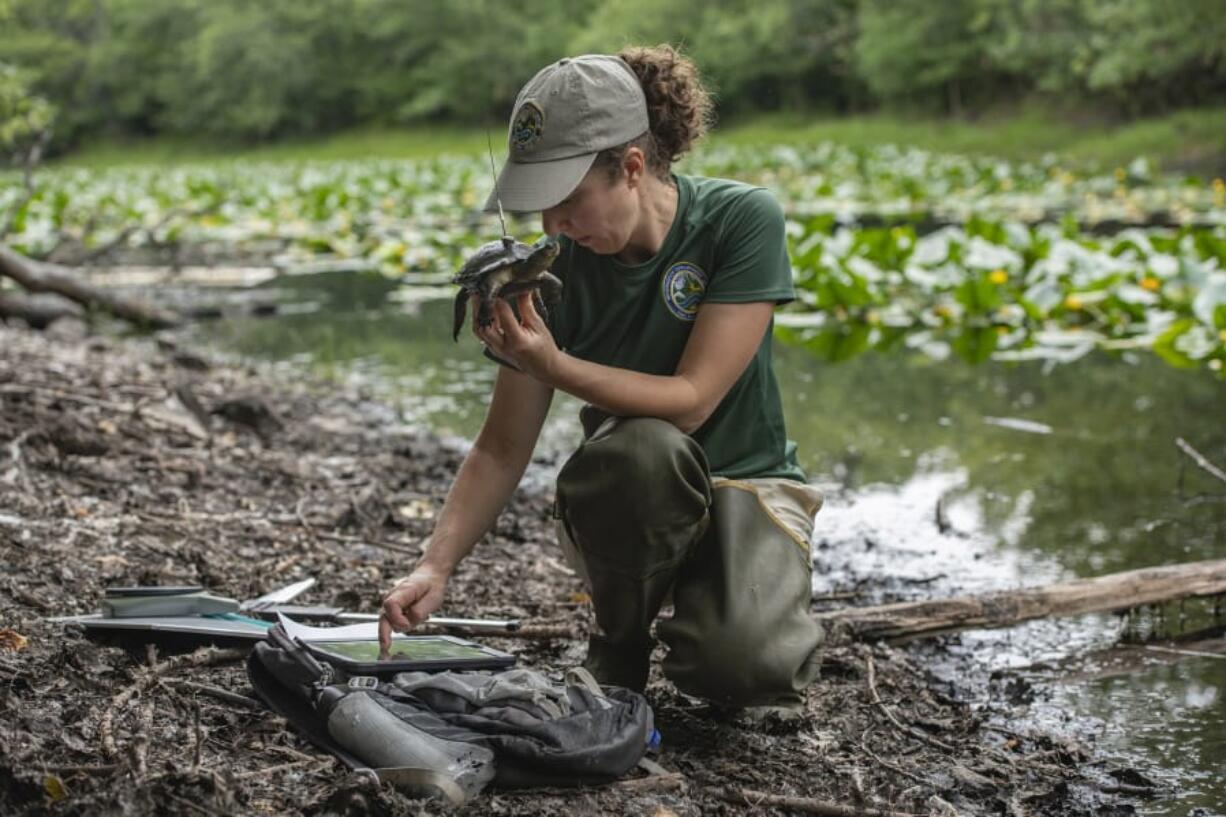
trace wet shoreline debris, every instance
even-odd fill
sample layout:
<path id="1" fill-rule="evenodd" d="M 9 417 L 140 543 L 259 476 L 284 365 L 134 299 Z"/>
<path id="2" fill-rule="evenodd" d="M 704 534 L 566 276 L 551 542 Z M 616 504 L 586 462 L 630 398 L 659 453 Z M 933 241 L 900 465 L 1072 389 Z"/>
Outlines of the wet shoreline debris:
<path id="1" fill-rule="evenodd" d="M 91 612 L 108 583 L 197 583 L 230 596 L 248 599 L 286 582 L 315 575 L 319 583 L 305 601 L 373 612 L 387 587 L 410 568 L 462 458 L 462 451 L 427 431 L 403 425 L 396 410 L 348 387 L 251 367 L 177 364 L 173 343 L 96 336 L 64 339 L 0 325 L 0 609 L 0 666 L 0 810 L 7 814 L 431 814 L 442 809 L 355 778 L 252 701 L 238 653 L 218 649 L 176 655 L 96 644 L 46 617 Z M 1063 736 L 1009 731 L 1006 724 L 1019 703 L 1004 693 L 983 697 L 933 675 L 916 655 L 888 645 L 853 644 L 828 648 L 801 725 L 746 729 L 668 685 L 655 664 L 648 692 L 664 742 L 657 761 L 667 773 L 600 788 L 490 792 L 460 813 L 509 815 L 597 813 L 700 814 L 784 813 L 1027 814 L 1127 814 L 1150 787 L 1109 777 L 1089 747 Z M 450 584 L 446 613 L 476 617 L 515 617 L 574 637 L 489 640 L 530 666 L 559 668 L 580 662 L 591 613 L 578 579 L 563 567 L 553 535 L 549 493 L 521 490 Z"/>

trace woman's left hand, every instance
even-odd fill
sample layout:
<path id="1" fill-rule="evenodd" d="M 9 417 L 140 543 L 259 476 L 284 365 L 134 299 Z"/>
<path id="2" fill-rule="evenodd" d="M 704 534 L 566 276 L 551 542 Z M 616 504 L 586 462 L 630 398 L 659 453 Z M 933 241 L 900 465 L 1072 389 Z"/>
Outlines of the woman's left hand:
<path id="1" fill-rule="evenodd" d="M 501 298 L 495 298 L 493 305 L 493 324 L 484 328 L 474 325 L 474 332 L 494 355 L 514 365 L 526 374 L 547 383 L 547 376 L 557 358 L 561 354 L 548 328 L 535 308 L 533 293 L 529 291 L 516 295 L 516 304 L 520 317 L 518 321 L 508 302 Z M 473 302 L 473 315 L 476 306 Z"/>

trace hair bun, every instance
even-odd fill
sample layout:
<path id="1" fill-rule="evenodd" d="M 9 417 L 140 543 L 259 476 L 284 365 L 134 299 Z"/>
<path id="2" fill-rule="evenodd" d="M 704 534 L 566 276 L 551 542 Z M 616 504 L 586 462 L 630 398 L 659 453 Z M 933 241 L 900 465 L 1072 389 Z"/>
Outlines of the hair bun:
<path id="1" fill-rule="evenodd" d="M 624 48 L 616 55 L 628 64 L 638 77 L 645 95 L 651 133 L 661 158 L 672 164 L 688 151 L 709 129 L 712 118 L 712 103 L 710 95 L 703 86 L 696 65 L 668 43 L 654 46 Z"/>

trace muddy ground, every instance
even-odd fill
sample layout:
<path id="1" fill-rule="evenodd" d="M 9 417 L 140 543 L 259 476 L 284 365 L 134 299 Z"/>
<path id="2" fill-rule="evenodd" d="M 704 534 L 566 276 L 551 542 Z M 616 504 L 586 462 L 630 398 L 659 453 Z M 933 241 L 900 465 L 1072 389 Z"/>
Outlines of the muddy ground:
<path id="1" fill-rule="evenodd" d="M 393 580 L 409 570 L 462 457 L 461 447 L 400 423 L 396 412 L 355 390 L 274 369 L 213 365 L 166 339 L 91 336 L 70 330 L 45 335 L 0 324 L 0 750 L 0 814 L 435 814 L 440 805 L 369 787 L 253 701 L 241 660 L 230 653 L 183 657 L 91 643 L 77 626 L 47 622 L 46 617 L 93 612 L 109 584 L 200 584 L 243 600 L 311 575 L 319 582 L 301 601 L 372 612 Z M 888 811 L 916 814 L 1130 814 L 1146 782 L 1096 759 L 1093 749 L 1065 737 L 1018 731 L 1008 725 L 1029 699 L 1023 683 L 980 677 L 968 666 L 964 687 L 934 678 L 918 654 L 886 646 L 846 645 L 825 649 L 822 680 L 811 688 L 804 725 L 790 730 L 749 729 L 717 718 L 654 673 L 648 692 L 664 742 L 658 760 L 673 776 L 580 790 L 486 791 L 464 814 L 715 814 Z M 569 637 L 490 640 L 533 667 L 559 668 L 580 662 L 591 610 L 553 540 L 548 491 L 521 491 L 452 582 L 446 614 L 522 618 L 528 624 L 559 628 Z"/>

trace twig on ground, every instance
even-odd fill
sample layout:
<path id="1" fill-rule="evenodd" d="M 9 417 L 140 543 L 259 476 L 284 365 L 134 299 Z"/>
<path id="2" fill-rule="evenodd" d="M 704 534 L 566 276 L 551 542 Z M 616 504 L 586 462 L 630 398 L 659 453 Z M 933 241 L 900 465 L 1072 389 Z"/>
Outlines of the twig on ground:
<path id="1" fill-rule="evenodd" d="M 850 806 L 804 797 L 779 795 L 745 789 L 737 789 L 726 787 L 713 790 L 718 799 L 740 806 L 774 807 L 829 817 L 921 817 L 910 813 L 892 811 L 866 807 Z"/>
<path id="2" fill-rule="evenodd" d="M 862 595 L 860 591 L 843 591 L 841 592 L 832 592 L 813 596 L 811 599 L 812 602 L 829 602 L 834 601 L 849 600 L 857 598 Z"/>
<path id="3" fill-rule="evenodd" d="M 140 709 L 139 728 L 133 739 L 132 748 L 134 760 L 135 772 L 138 779 L 143 779 L 148 773 L 147 755 L 153 719 L 153 700 L 146 700 Z"/>
<path id="4" fill-rule="evenodd" d="M 201 712 L 199 704 L 194 707 L 193 718 L 193 733 L 194 734 L 192 772 L 197 774 L 202 764 L 202 750 L 204 739 L 203 731 L 201 723 Z"/>
<path id="5" fill-rule="evenodd" d="M 305 517 L 303 510 L 303 506 L 309 497 L 303 496 L 295 506 L 295 513 L 300 525 L 308 534 L 314 543 L 318 545 L 318 536 L 313 526 L 309 524 Z"/>
<path id="6" fill-rule="evenodd" d="M 119 692 L 113 697 L 100 719 L 99 732 L 103 750 L 108 759 L 115 759 L 119 754 L 118 748 L 115 742 L 113 721 L 117 711 L 126 705 L 128 701 L 142 693 L 157 682 L 160 676 L 184 668 L 209 666 L 244 659 L 248 651 L 241 649 L 227 649 L 203 648 L 192 653 L 174 657 L 145 671 L 135 682 Z"/>
<path id="7" fill-rule="evenodd" d="M 871 759 L 882 767 L 894 773 L 901 775 L 930 789 L 932 788 L 932 783 L 928 780 L 918 775 L 912 773 L 894 764 L 887 762 L 874 753 L 868 746 L 867 739 L 875 727 L 871 725 L 862 735 L 860 743 L 862 749 Z"/>
<path id="8" fill-rule="evenodd" d="M 28 605 L 45 613 L 49 613 L 57 609 L 57 608 L 32 592 L 28 591 L 23 588 L 13 588 L 11 591 L 14 598 Z"/>
<path id="9" fill-rule="evenodd" d="M 876 680 L 875 666 L 871 653 L 865 652 L 867 671 L 867 679 L 873 704 L 879 707 L 890 722 L 902 732 L 942 750 L 949 752 L 957 751 L 952 746 L 929 736 L 917 729 L 903 724 L 899 721 L 890 708 L 880 697 L 876 687 Z"/>
<path id="10" fill-rule="evenodd" d="M 263 706 L 257 701 L 247 696 L 229 691 L 219 687 L 187 680 L 172 680 L 161 682 L 173 688 L 198 692 L 228 703 L 252 710 L 263 710 Z"/>
<path id="11" fill-rule="evenodd" d="M 121 768 L 119 764 L 105 764 L 101 765 L 70 765 L 46 767 L 51 771 L 63 775 L 83 773 L 95 773 L 114 772 Z"/>
<path id="12" fill-rule="evenodd" d="M 116 403 L 49 387 L 33 386 L 18 384 L 0 384 L 0 393 L 23 394 L 32 394 L 44 396 L 52 399 L 68 401 L 110 410 L 126 415 L 136 411 L 136 405 L 129 403 Z"/>
<path id="13" fill-rule="evenodd" d="M 316 760 L 320 759 L 318 755 L 313 756 L 298 750 L 288 745 L 273 744 L 264 746 L 266 751 L 304 761 L 311 760 Z"/>
<path id="14" fill-rule="evenodd" d="M 381 539 L 343 535 L 323 531 L 316 529 L 308 528 L 316 537 L 342 543 L 363 544 L 416 556 L 420 554 L 420 548 L 415 548 Z"/>
<path id="15" fill-rule="evenodd" d="M 195 802 L 179 797 L 168 792 L 163 792 L 163 796 L 170 800 L 179 804 L 208 815 L 216 815 L 220 817 L 220 813 L 214 810 Z"/>
<path id="16" fill-rule="evenodd" d="M 28 429 L 20 434 L 10 442 L 9 447 L 11 461 L 15 469 L 22 488 L 28 493 L 32 493 L 34 489 L 29 479 L 25 466 L 21 446 L 33 433 L 34 429 Z"/>
<path id="17" fill-rule="evenodd" d="M 684 791 L 687 787 L 688 783 L 684 775 L 680 773 L 666 773 L 662 774 L 652 774 L 645 777 L 625 780 L 613 784 L 612 788 L 619 791 L 638 794 L 651 792 Z"/>
<path id="18" fill-rule="evenodd" d="M 322 768 L 331 762 L 331 758 L 312 758 L 308 760 L 295 761 L 271 767 L 260 769 L 253 769 L 238 773 L 233 776 L 237 779 L 244 779 L 257 776 L 270 775 L 282 771 L 307 765 L 314 764 L 318 765 Z"/>

